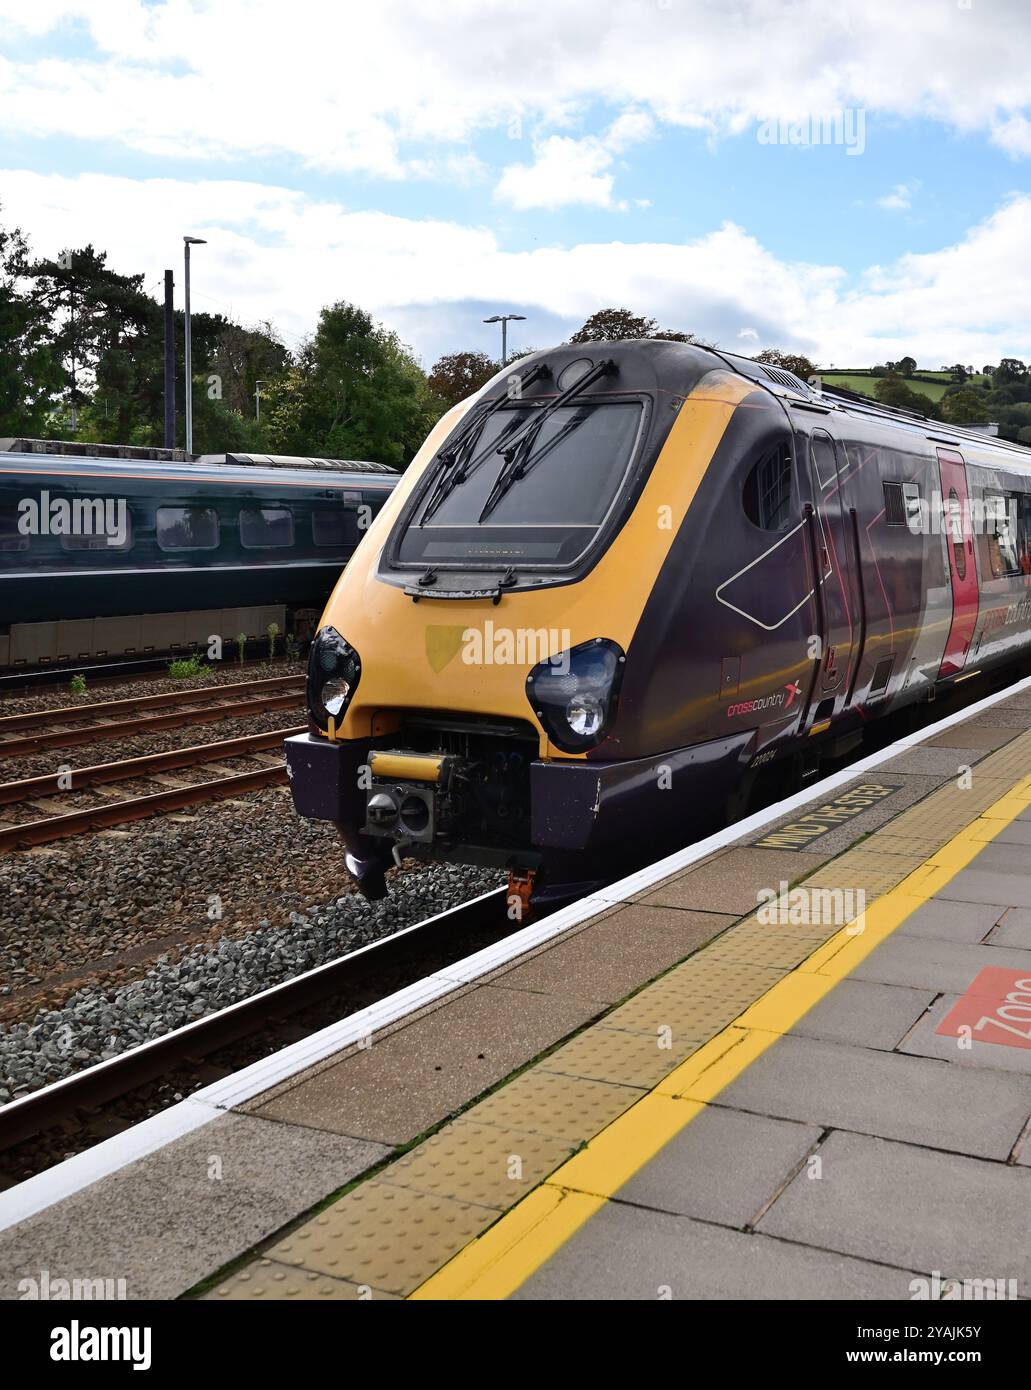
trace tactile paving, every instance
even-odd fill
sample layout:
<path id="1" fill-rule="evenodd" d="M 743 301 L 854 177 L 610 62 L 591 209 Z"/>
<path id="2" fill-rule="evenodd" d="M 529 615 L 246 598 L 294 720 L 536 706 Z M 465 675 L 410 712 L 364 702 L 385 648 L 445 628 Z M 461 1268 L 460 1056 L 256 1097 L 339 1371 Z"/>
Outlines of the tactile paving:
<path id="1" fill-rule="evenodd" d="M 236 1272 L 203 1296 L 208 1301 L 223 1300 L 237 1301 L 254 1299 L 306 1301 L 396 1301 L 398 1296 L 312 1271 L 300 1270 L 269 1259 L 261 1259 Z"/>
<path id="2" fill-rule="evenodd" d="M 496 1208 L 503 1212 L 539 1183 L 575 1151 L 576 1145 L 562 1139 L 480 1123 L 477 1118 L 456 1120 L 393 1163 L 380 1177 L 386 1183 Z"/>
<path id="3" fill-rule="evenodd" d="M 498 1210 L 389 1184 L 375 1178 L 359 1186 L 265 1252 L 271 1260 L 404 1296 L 498 1217 Z"/>
<path id="4" fill-rule="evenodd" d="M 787 970 L 792 969 L 845 925 L 845 921 L 803 925 L 786 923 L 763 924 L 756 921 L 749 921 L 723 935 L 706 953 L 711 961 L 728 961 L 741 962 L 774 970 L 778 978 Z"/>
<path id="5" fill-rule="evenodd" d="M 585 1142 L 596 1134 L 644 1094 L 643 1089 L 546 1071 L 539 1066 L 528 1070 L 477 1104 L 471 1113 L 479 1123 L 519 1129 L 577 1144 Z"/>

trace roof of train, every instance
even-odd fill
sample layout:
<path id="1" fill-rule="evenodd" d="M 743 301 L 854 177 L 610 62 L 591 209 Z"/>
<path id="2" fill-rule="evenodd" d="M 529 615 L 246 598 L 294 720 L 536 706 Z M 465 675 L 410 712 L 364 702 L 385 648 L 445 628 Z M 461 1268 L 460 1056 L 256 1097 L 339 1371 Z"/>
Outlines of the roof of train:
<path id="1" fill-rule="evenodd" d="M 953 447 L 972 457 L 978 451 L 982 451 L 1002 467 L 1031 468 L 1031 451 L 1021 444 L 923 416 L 913 411 L 889 406 L 844 389 L 820 385 L 811 385 L 787 370 L 713 348 L 707 350 L 737 373 L 757 382 L 794 407 L 829 414 L 843 414 L 919 436 L 935 443 Z"/>
<path id="2" fill-rule="evenodd" d="M 381 465 L 357 466 L 347 461 L 320 461 L 325 467 L 289 467 L 282 461 L 265 463 L 260 456 L 247 456 L 246 463 L 231 455 L 192 462 L 181 460 L 71 456 L 55 452 L 10 451 L 0 447 L 0 475 L 6 474 L 134 479 L 148 478 L 219 485 L 239 483 L 252 487 L 256 484 L 284 487 L 301 487 L 323 490 L 328 486 L 380 489 L 392 488 L 399 476 L 396 471 Z M 0 446 L 10 441 L 0 440 Z"/>
<path id="3" fill-rule="evenodd" d="M 44 440 L 24 437 L 0 437 L 0 453 L 95 460 L 109 460 L 129 462 L 181 463 L 194 467 L 254 467 L 264 469 L 278 469 L 397 474 L 397 470 L 388 465 L 368 460 L 344 460 L 313 456 L 290 456 L 233 452 L 190 455 L 183 449 L 96 443 L 81 441 Z"/>

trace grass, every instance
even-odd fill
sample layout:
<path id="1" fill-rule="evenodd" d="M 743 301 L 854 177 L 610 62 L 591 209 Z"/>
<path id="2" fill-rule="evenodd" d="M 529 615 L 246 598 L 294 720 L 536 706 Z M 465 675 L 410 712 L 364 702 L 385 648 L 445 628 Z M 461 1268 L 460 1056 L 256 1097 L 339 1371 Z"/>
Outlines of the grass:
<path id="1" fill-rule="evenodd" d="M 902 379 L 912 391 L 925 395 L 934 402 L 940 401 L 948 388 L 955 384 L 949 372 L 918 370 L 916 376 Z M 817 373 L 829 385 L 835 385 L 876 398 L 877 381 L 884 378 L 875 378 L 867 371 L 856 369 L 848 372 L 824 371 Z M 975 385 L 990 384 L 988 378 L 976 373 L 964 384 Z"/>
<path id="2" fill-rule="evenodd" d="M 174 679 L 189 679 L 200 675 L 204 669 L 204 664 L 198 656 L 192 654 L 190 657 L 176 659 L 170 662 L 168 668 L 170 676 Z"/>

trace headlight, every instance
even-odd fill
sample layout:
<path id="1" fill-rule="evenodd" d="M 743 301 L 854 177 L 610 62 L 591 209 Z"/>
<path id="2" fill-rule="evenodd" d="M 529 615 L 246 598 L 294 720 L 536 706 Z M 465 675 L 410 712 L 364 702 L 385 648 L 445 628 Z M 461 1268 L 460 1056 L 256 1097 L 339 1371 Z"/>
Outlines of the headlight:
<path id="1" fill-rule="evenodd" d="M 333 627 L 325 627 L 318 632 L 312 644 L 308 664 L 307 701 L 309 713 L 318 727 L 328 731 L 330 717 L 338 724 L 345 713 L 360 679 L 361 665 L 358 654 Z"/>
<path id="2" fill-rule="evenodd" d="M 621 649 L 615 642 L 600 638 L 580 645 L 535 666 L 527 679 L 527 697 L 551 740 L 565 752 L 580 752 L 597 745 L 603 737 L 614 715 L 625 658 Z"/>

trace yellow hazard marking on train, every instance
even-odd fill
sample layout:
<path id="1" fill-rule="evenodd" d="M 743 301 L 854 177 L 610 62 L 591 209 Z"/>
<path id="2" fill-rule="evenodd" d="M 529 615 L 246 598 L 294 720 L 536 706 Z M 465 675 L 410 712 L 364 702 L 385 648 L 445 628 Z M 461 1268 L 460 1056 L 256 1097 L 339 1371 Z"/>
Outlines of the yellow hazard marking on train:
<path id="1" fill-rule="evenodd" d="M 413 754 L 389 751 L 375 751 L 370 754 L 369 764 L 372 775 L 378 778 L 393 779 L 400 781 L 417 780 L 436 782 L 439 778 L 444 759 L 443 754 Z"/>
<path id="2" fill-rule="evenodd" d="M 714 1099 L 909 918 L 976 858 L 987 843 L 1031 805 L 1031 777 L 1025 777 L 907 876 L 867 908 L 863 932 L 844 927 L 679 1066 L 558 1169 L 549 1178 L 409 1295 L 412 1299 L 504 1299 L 517 1290 L 561 1248 L 608 1200 Z"/>

